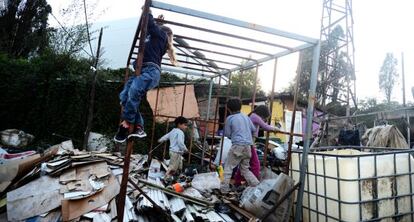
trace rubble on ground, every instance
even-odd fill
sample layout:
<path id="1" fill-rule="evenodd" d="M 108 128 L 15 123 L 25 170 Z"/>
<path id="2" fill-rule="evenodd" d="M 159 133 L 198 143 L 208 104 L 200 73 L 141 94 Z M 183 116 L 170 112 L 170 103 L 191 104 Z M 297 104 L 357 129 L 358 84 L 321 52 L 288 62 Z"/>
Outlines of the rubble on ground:
<path id="1" fill-rule="evenodd" d="M 1 143 L 6 146 L 10 147 L 19 148 L 27 146 L 28 144 L 34 140 L 34 136 L 23 131 L 16 129 L 8 129 L 0 132 Z"/>
<path id="2" fill-rule="evenodd" d="M 114 153 L 94 151 L 90 152 L 75 149 L 71 141 L 65 141 L 60 144 L 53 146 L 42 155 L 32 151 L 7 156 L 7 152 L 2 152 L 0 162 L 0 185 L 1 190 L 0 209 L 0 220 L 17 221 L 117 221 L 117 197 L 120 191 L 123 169 L 123 156 L 119 153 Z M 234 192 L 224 195 L 219 192 L 220 180 L 216 172 L 199 173 L 193 170 L 188 170 L 168 181 L 163 180 L 167 166 L 164 162 L 153 159 L 149 163 L 147 155 L 133 154 L 131 158 L 129 174 L 130 183 L 128 184 L 124 210 L 124 221 L 210 221 L 214 222 L 227 221 L 257 221 L 287 190 L 279 189 L 272 185 L 266 185 L 273 193 L 266 196 L 266 189 L 259 188 L 250 188 L 248 193 Z M 293 181 L 285 175 L 278 180 L 274 179 L 270 182 L 278 181 L 279 187 L 282 180 L 285 189 L 293 185 Z M 251 213 L 239 206 L 240 196 L 250 196 L 244 199 L 244 203 L 257 212 Z M 255 205 L 265 197 L 268 204 Z M 287 200 L 287 205 L 290 206 L 291 200 Z"/>

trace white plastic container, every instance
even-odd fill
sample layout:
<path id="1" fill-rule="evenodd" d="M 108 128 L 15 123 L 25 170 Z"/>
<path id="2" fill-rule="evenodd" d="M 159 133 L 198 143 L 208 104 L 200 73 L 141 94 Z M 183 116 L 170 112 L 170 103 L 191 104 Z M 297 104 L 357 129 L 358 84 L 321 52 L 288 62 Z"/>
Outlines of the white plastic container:
<path id="1" fill-rule="evenodd" d="M 361 152 L 357 150 L 349 149 L 310 153 L 308 157 L 308 171 L 306 177 L 304 198 L 303 199 L 303 221 L 352 221 L 370 220 L 378 218 L 380 221 L 412 221 L 412 215 L 408 213 L 413 211 L 413 202 L 412 195 L 414 188 L 414 177 L 410 173 L 414 166 L 414 160 L 409 151 L 403 153 L 393 152 L 381 153 Z M 292 176 L 295 181 L 299 181 L 299 153 L 294 152 L 292 155 Z M 407 195 L 402 197 L 395 197 L 401 195 Z M 398 216 L 393 220 L 394 214 Z M 376 202 L 375 199 L 381 199 Z M 338 200 L 343 201 L 341 204 Z M 325 215 L 328 215 L 327 220 Z"/>

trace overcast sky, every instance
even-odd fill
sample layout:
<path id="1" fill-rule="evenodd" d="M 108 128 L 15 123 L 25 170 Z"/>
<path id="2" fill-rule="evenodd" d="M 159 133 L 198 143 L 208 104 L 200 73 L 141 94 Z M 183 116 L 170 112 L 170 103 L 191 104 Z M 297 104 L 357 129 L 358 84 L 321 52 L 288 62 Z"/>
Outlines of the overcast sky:
<path id="1" fill-rule="evenodd" d="M 381 100 L 385 97 L 380 93 L 378 85 L 378 73 L 387 52 L 392 52 L 399 59 L 398 70 L 401 74 L 400 59 L 402 50 L 405 56 L 406 90 L 408 101 L 414 101 L 410 88 L 414 86 L 414 33 L 411 29 L 414 18 L 413 8 L 414 1 L 406 0 L 365 0 L 361 1 L 353 1 L 355 48 L 357 87 L 357 95 L 360 100 L 369 97 L 374 97 Z M 263 25 L 316 38 L 319 38 L 321 13 L 322 13 L 322 0 L 257 0 L 253 1 L 239 0 L 161 0 L 163 2 L 174 4 Z M 144 0 L 124 0 L 120 1 L 106 0 L 89 0 L 97 3 L 95 8 L 91 7 L 87 10 L 92 10 L 97 14 L 92 20 L 97 24 L 103 24 L 110 21 L 139 17 Z M 294 77 L 297 63 L 297 54 L 279 60 L 277 80 L 277 91 L 283 90 Z M 271 80 L 272 64 L 266 64 L 258 71 L 262 86 L 267 92 L 271 87 Z M 66 7 L 72 0 L 48 0 L 56 16 L 59 10 Z M 393 100 L 402 101 L 401 83 L 394 88 Z M 131 41 L 127 42 L 116 43 L 127 55 Z M 129 25 L 121 28 L 131 33 L 135 32 L 136 25 Z M 111 51 L 106 51 L 106 58 L 111 55 Z M 50 19 L 52 26 L 57 24 Z M 109 28 L 106 32 L 112 32 Z"/>

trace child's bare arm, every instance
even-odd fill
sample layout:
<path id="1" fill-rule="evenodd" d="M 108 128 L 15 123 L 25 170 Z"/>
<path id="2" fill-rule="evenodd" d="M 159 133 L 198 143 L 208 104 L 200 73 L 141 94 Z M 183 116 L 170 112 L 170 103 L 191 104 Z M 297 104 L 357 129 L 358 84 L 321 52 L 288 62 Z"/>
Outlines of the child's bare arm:
<path id="1" fill-rule="evenodd" d="M 167 141 L 169 138 L 169 134 L 171 133 L 168 133 L 166 134 L 159 139 L 158 141 L 159 143 Z"/>

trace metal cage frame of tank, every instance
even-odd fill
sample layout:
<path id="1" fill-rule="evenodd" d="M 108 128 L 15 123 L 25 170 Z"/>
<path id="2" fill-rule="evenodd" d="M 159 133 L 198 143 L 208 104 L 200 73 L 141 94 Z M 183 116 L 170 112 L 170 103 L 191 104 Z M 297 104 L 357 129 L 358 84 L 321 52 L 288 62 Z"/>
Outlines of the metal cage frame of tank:
<path id="1" fill-rule="evenodd" d="M 359 221 L 379 221 L 385 219 L 390 219 L 397 220 L 402 217 L 409 216 L 410 221 L 414 221 L 413 190 L 413 175 L 412 168 L 413 154 L 414 150 L 408 149 L 399 149 L 384 147 L 337 146 L 329 146 L 327 147 L 320 147 L 311 150 L 308 154 L 308 162 L 313 157 L 313 163 L 309 162 L 306 173 L 305 184 L 303 210 L 302 218 L 307 216 L 310 221 L 347 221 L 342 219 L 342 208 L 345 204 L 350 205 L 358 205 L 359 213 Z M 340 178 L 340 163 L 339 158 L 356 158 L 358 175 L 355 179 L 348 179 Z M 341 200 L 341 183 L 350 182 L 358 183 L 358 201 L 352 202 Z M 393 172 L 388 175 L 378 175 L 378 165 L 377 158 L 385 155 L 392 155 L 393 167 Z M 395 193 L 387 197 L 378 197 L 378 181 L 381 179 L 390 179 L 394 185 L 392 188 Z M 374 175 L 370 177 L 361 176 L 361 158 L 368 157 L 373 158 L 374 168 Z M 394 214 L 389 216 L 379 216 L 379 204 L 385 200 L 390 200 L 394 201 Z M 340 155 L 321 153 L 319 151 L 340 150 L 345 149 L 352 149 L 371 152 L 358 155 Z M 408 173 L 401 173 L 397 172 L 397 155 L 404 155 L 407 154 L 408 166 Z M 397 189 L 398 185 L 398 177 L 408 177 L 409 183 L 409 193 L 399 194 Z M 362 200 L 362 186 L 365 181 L 371 181 L 373 190 L 372 195 L 372 199 Z M 336 177 L 326 175 L 326 165 L 325 160 L 330 157 L 335 159 L 336 167 Z M 327 196 L 327 180 L 336 180 L 337 199 L 332 198 Z M 399 212 L 398 201 L 402 198 L 406 198 L 411 196 L 410 201 L 409 211 L 405 212 Z M 373 217 L 368 219 L 363 219 L 363 206 L 372 205 Z M 337 206 L 338 217 L 336 217 L 329 213 L 328 201 L 333 201 Z M 295 167 L 292 160 L 290 164 L 290 174 L 293 178 L 295 173 L 300 174 L 299 166 Z M 292 150 L 292 155 L 298 155 L 298 162 L 302 162 L 303 150 Z M 322 166 L 317 165 L 317 157 L 322 158 Z M 323 186 L 318 186 L 318 178 L 323 178 Z M 315 186 L 313 190 L 310 189 L 310 183 L 314 183 Z M 321 198 L 324 203 L 321 207 L 319 205 Z M 318 167 L 322 167 L 322 174 L 319 172 Z M 311 207 L 311 202 L 312 196 L 314 205 Z M 313 171 L 309 166 L 314 164 Z M 323 191 L 318 191 L 318 189 L 323 189 Z M 307 204 L 304 200 L 307 199 Z"/>

